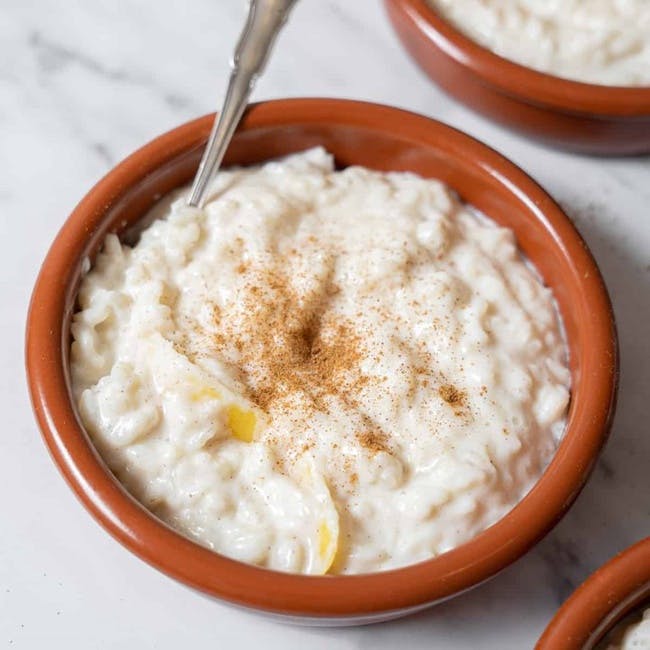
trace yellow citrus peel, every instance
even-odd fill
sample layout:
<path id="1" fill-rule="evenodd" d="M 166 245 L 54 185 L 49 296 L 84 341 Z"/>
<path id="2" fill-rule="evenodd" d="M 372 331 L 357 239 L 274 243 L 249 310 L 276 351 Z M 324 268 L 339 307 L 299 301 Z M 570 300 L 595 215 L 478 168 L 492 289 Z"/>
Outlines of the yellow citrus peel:
<path id="1" fill-rule="evenodd" d="M 313 540 L 313 556 L 309 562 L 308 573 L 322 575 L 327 573 L 333 565 L 338 550 L 339 532 L 339 519 L 337 510 L 328 487 L 324 478 L 315 468 L 313 460 L 302 457 L 300 464 L 300 482 L 312 495 L 317 505 L 318 521 L 314 531 L 316 536 Z"/>
<path id="2" fill-rule="evenodd" d="M 256 414 L 253 411 L 241 408 L 235 404 L 228 406 L 227 413 L 227 424 L 234 437 L 243 442 L 249 443 L 253 441 L 257 420 Z"/>

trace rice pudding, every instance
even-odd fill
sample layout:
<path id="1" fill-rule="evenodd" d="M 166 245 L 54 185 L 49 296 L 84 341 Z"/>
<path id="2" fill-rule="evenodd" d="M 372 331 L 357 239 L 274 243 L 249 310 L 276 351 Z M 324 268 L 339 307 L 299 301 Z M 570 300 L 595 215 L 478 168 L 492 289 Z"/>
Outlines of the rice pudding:
<path id="1" fill-rule="evenodd" d="M 646 0 L 429 0 L 431 5 L 473 40 L 502 56 L 529 67 L 558 76 L 589 83 L 614 86 L 650 86 L 650 3 Z"/>
<path id="2" fill-rule="evenodd" d="M 551 292 L 518 251 L 513 234 L 465 205 L 444 184 L 408 173 L 382 173 L 355 166 L 336 172 L 331 155 L 318 148 L 258 167 L 227 170 L 218 174 L 204 210 L 187 208 L 184 189 L 162 199 L 145 221 L 150 224 L 131 247 L 109 234 L 92 270 L 82 280 L 72 327 L 71 365 L 73 389 L 83 423 L 102 457 L 131 494 L 170 526 L 214 551 L 242 561 L 277 570 L 311 574 L 373 572 L 423 561 L 468 541 L 512 509 L 539 479 L 563 436 L 570 386 L 567 352 Z"/>

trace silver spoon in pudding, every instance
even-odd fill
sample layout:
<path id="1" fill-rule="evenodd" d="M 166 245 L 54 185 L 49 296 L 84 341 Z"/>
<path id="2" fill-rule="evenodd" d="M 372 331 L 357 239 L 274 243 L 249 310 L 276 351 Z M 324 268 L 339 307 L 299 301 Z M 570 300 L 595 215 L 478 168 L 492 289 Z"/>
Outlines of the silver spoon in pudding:
<path id="1" fill-rule="evenodd" d="M 290 11 L 297 0 L 250 0 L 248 16 L 231 62 L 231 73 L 222 109 L 216 118 L 192 186 L 187 205 L 199 208 L 203 206 L 209 184 L 218 170 L 226 151 L 245 109 L 250 95 L 257 79 L 262 73 L 277 35 L 287 19 Z"/>

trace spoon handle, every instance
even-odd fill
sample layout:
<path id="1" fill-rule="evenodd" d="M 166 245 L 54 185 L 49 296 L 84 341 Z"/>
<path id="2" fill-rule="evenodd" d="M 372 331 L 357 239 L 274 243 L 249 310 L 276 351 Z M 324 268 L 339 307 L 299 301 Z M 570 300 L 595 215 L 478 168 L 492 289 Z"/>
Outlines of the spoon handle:
<path id="1" fill-rule="evenodd" d="M 263 71 L 276 37 L 287 18 L 290 10 L 297 0 L 250 0 L 247 20 L 234 53 L 231 63 L 231 72 L 226 94 L 222 109 L 215 121 L 205 150 L 195 177 L 188 201 L 189 206 L 202 207 L 207 187 L 219 168 L 226 150 L 245 109 L 250 95 L 256 81 Z"/>

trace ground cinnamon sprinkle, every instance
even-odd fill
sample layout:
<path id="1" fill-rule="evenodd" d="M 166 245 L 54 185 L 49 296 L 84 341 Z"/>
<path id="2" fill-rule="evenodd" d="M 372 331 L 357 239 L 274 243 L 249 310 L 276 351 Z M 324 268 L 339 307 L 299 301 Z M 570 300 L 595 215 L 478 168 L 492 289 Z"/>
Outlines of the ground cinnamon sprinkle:
<path id="1" fill-rule="evenodd" d="M 466 403 L 466 392 L 461 390 L 450 384 L 444 384 L 439 387 L 438 391 L 441 398 L 453 408 L 456 416 L 461 414 Z"/>
<path id="2" fill-rule="evenodd" d="M 399 455 L 399 445 L 394 446 L 392 435 L 367 413 L 364 405 L 369 396 L 364 390 L 370 382 L 376 382 L 381 392 L 385 376 L 364 374 L 361 362 L 382 363 L 382 347 L 367 348 L 367 342 L 373 340 L 373 331 L 364 331 L 365 315 L 345 316 L 337 302 L 341 289 L 336 283 L 336 258 L 334 253 L 320 257 L 316 267 L 311 267 L 298 246 L 279 255 L 276 250 L 260 255 L 260 260 L 235 263 L 234 270 L 238 277 L 236 292 L 227 303 L 212 307 L 209 313 L 214 327 L 211 331 L 209 349 L 239 383 L 238 388 L 273 421 L 276 417 L 290 426 L 281 433 L 268 426 L 265 442 L 282 450 L 275 464 L 279 470 L 289 469 L 289 464 L 321 443 L 313 434 L 315 419 L 326 413 L 342 412 L 357 422 L 351 439 L 368 454 L 375 455 L 381 452 Z M 405 355 L 415 366 L 404 365 L 404 372 L 414 371 L 417 379 L 409 389 L 409 399 L 415 399 L 417 390 L 438 385 L 437 392 L 458 418 L 469 415 L 468 396 L 465 392 L 434 373 L 435 364 L 430 351 L 401 342 Z M 347 450 L 331 445 L 327 453 L 331 463 L 335 463 L 347 478 L 348 489 L 359 481 L 355 462 Z M 400 319 L 399 314 L 381 314 L 386 319 Z"/>
<path id="3" fill-rule="evenodd" d="M 384 452 L 389 452 L 387 437 L 384 433 L 378 432 L 372 432 L 368 432 L 358 433 L 356 437 L 360 444 L 366 449 L 373 453 Z"/>
<path id="4" fill-rule="evenodd" d="M 261 408 L 267 411 L 280 408 L 295 409 L 295 400 L 299 400 L 303 410 L 325 409 L 328 397 L 348 398 L 356 394 L 369 380 L 358 367 L 364 352 L 361 338 L 350 322 L 335 314 L 330 308 L 332 299 L 340 290 L 331 280 L 331 274 L 313 291 L 298 294 L 288 274 L 277 268 L 246 269 L 250 276 L 239 299 L 240 309 L 230 315 L 225 309 L 214 315 L 218 330 L 213 339 L 217 352 L 238 368 L 250 398 Z"/>

